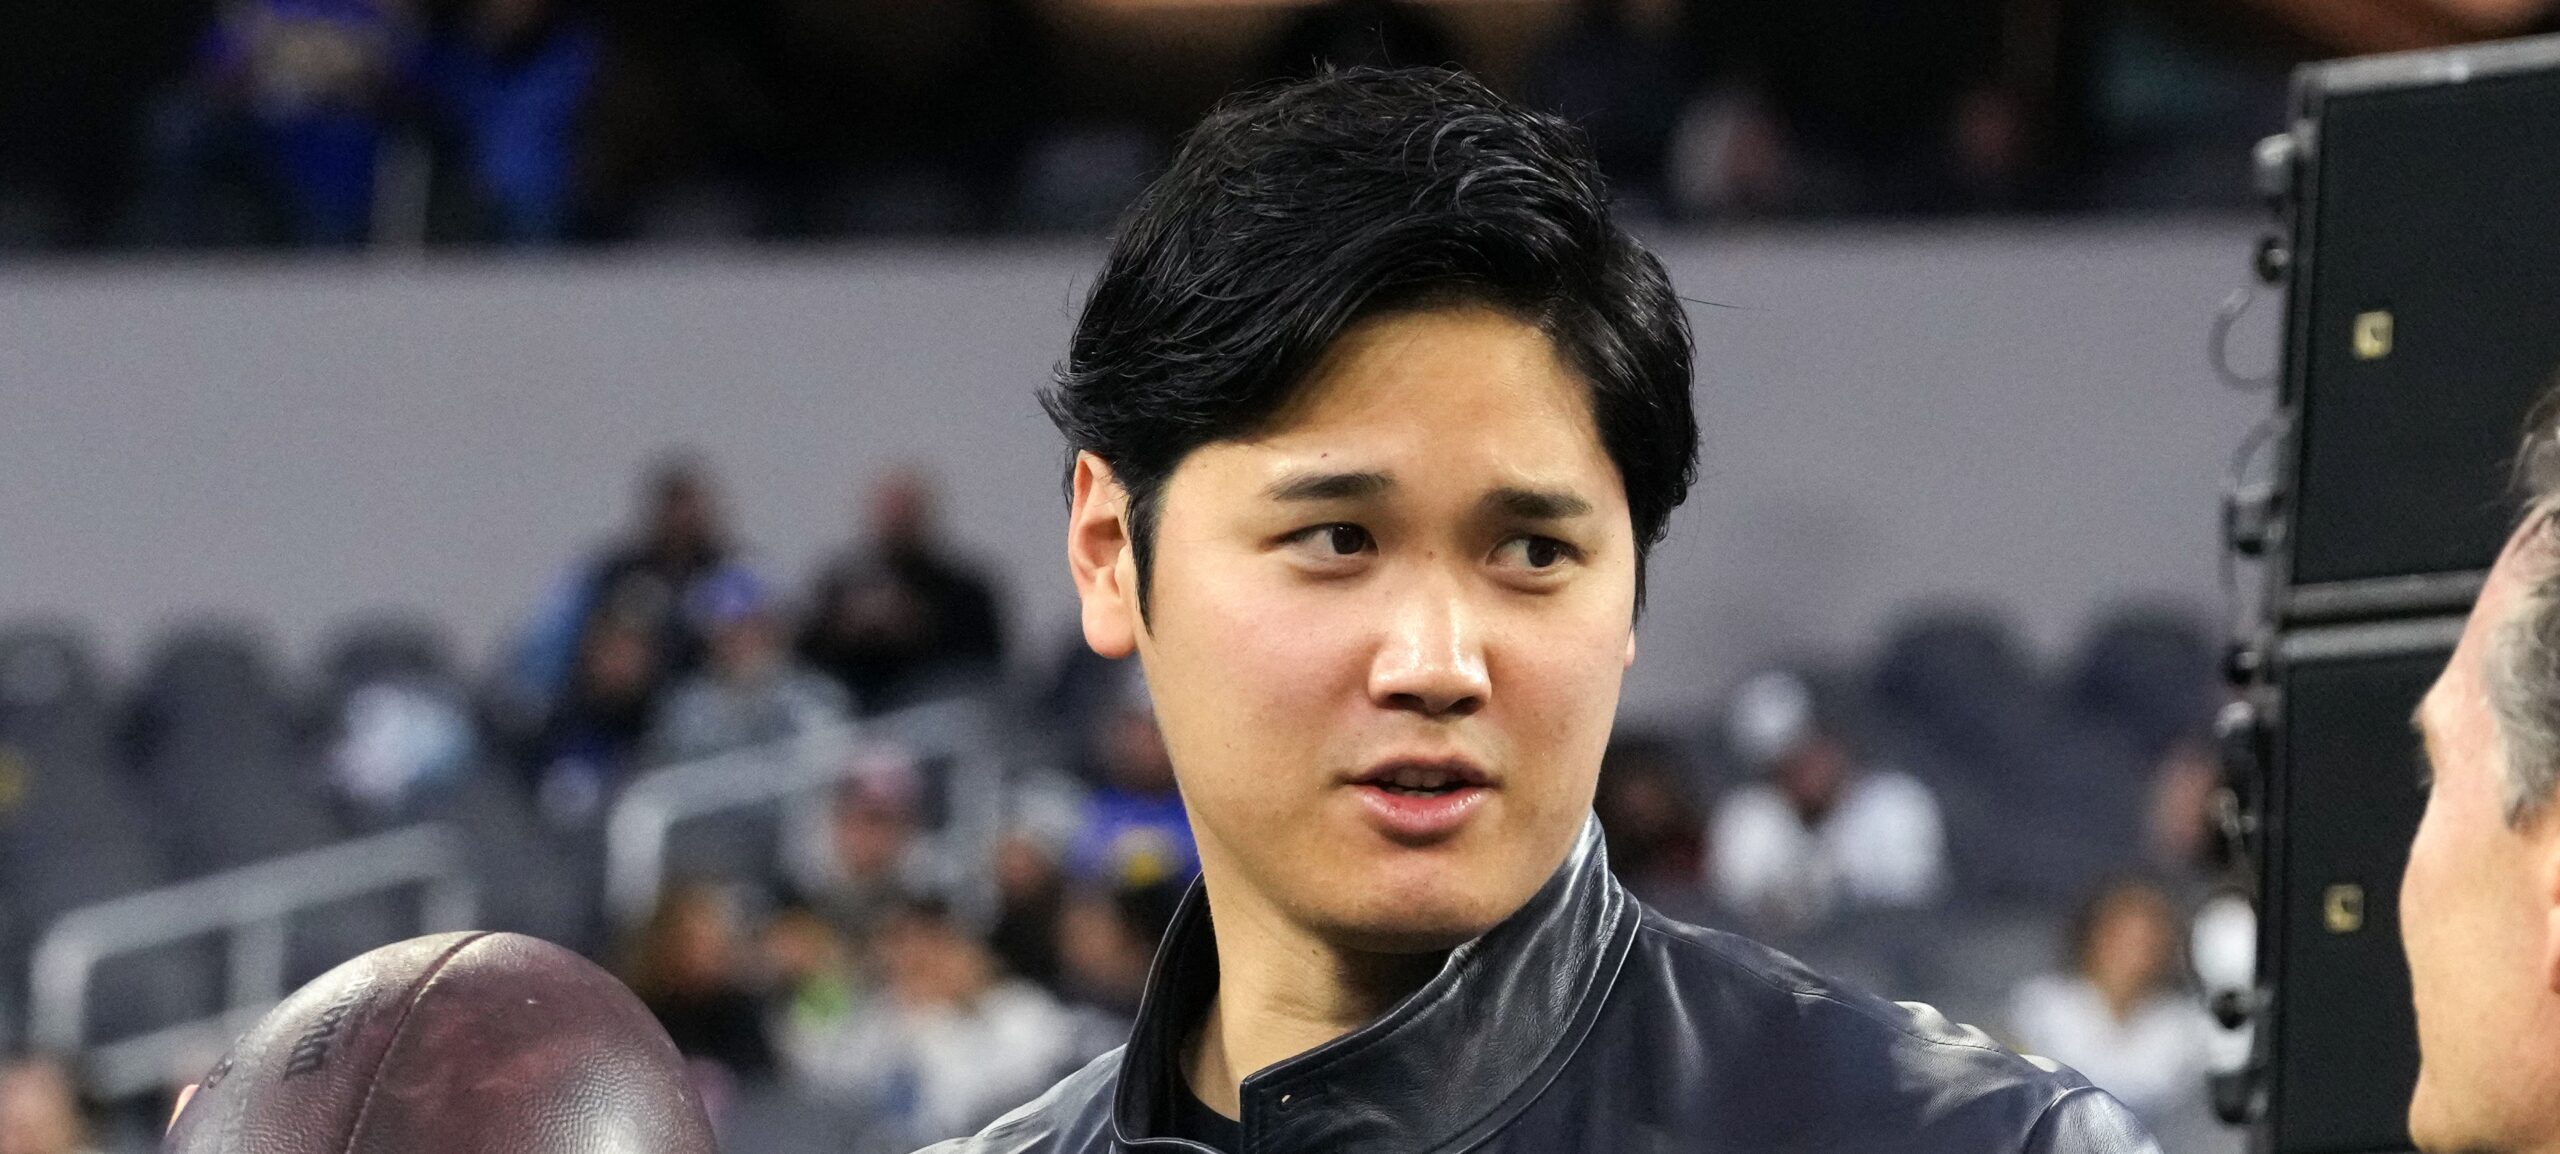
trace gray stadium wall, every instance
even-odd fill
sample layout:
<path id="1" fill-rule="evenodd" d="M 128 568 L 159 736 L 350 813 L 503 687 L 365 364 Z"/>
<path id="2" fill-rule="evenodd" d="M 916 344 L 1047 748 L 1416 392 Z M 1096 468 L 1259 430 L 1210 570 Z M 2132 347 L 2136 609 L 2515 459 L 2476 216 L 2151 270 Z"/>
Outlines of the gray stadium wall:
<path id="1" fill-rule="evenodd" d="M 174 615 L 212 609 L 266 622 L 301 653 L 342 615 L 385 606 L 431 610 L 476 654 L 495 643 L 569 560 L 626 521 L 635 470 L 666 446 L 692 445 L 717 463 L 741 531 L 768 572 L 793 586 L 854 528 L 864 477 L 898 460 L 938 469 L 951 530 L 1010 586 L 1017 647 L 1034 662 L 1056 652 L 1074 618 L 1062 562 L 1058 442 L 1031 398 L 1058 355 L 1099 250 L 1089 244 L 971 244 L 783 252 L 653 252 L 564 257 L 43 264 L 0 269 L 0 620 L 36 612 L 86 620 L 119 660 Z M 1696 321 L 1706 453 L 1701 484 L 1659 553 L 1628 709 L 1642 717 L 1686 711 L 1751 663 L 1774 654 L 1856 651 L 1899 606 L 1953 596 L 2004 604 L 2044 647 L 2067 645 L 2095 605 L 2134 596 L 2216 606 L 2214 500 L 2229 453 L 2268 400 L 2217 384 L 2202 352 L 2213 306 L 2244 277 L 2248 222 L 2212 221 L 1830 229 L 1669 238 L 1658 245 Z M 2243 361 L 2264 365 L 2272 342 L 2264 306 L 2243 329 Z"/>

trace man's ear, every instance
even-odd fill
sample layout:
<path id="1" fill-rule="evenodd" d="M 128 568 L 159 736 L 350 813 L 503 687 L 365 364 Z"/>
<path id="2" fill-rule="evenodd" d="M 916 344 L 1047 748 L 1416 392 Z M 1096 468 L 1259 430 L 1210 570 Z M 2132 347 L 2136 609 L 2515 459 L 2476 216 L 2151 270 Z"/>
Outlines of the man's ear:
<path id="1" fill-rule="evenodd" d="M 1127 494 L 1106 462 L 1089 451 L 1077 452 L 1067 539 L 1067 557 L 1080 601 L 1082 630 L 1088 646 L 1100 656 L 1117 660 L 1133 653 L 1140 619 L 1135 584 L 1135 560 L 1127 524 Z"/>

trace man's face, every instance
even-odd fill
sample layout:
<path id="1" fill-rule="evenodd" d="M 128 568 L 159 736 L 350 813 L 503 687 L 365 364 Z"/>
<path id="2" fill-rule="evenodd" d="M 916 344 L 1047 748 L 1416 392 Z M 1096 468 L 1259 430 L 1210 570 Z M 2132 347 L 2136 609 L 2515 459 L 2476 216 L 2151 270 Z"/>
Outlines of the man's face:
<path id="1" fill-rule="evenodd" d="M 1444 949 L 1482 933 L 1520 907 L 1562 860 L 1583 824 L 1633 644 L 1631 629 L 1637 565 L 1625 491 L 1590 416 L 1587 390 L 1537 329 L 1489 309 L 1444 309 L 1376 317 L 1348 331 L 1263 433 L 1194 450 L 1162 491 L 1147 615 L 1138 621 L 1134 564 L 1122 546 L 1107 566 L 1079 566 L 1088 640 L 1108 656 L 1138 650 L 1220 913 L 1276 917 L 1339 947 L 1399 953 Z M 1106 496 L 1102 484 L 1079 484 L 1079 522 Z"/>
<path id="2" fill-rule="evenodd" d="M 2491 668 L 2500 658 L 2499 636 L 2523 606 L 2534 584 L 2555 563 L 2553 545 L 2537 514 L 2511 539 L 2489 578 L 2453 654 L 2417 711 L 2433 781 L 2404 877 L 2399 901 L 2403 941 L 2410 968 L 2423 1066 L 2408 1118 L 2418 1146 L 2442 1154 L 2531 1148 L 2560 1135 L 2550 1130 L 2560 1098 L 2560 1055 L 2548 1052 L 2560 1034 L 2553 998 L 2554 884 L 2549 815 L 2518 831 L 2505 821 L 2505 748 L 2489 694 Z"/>

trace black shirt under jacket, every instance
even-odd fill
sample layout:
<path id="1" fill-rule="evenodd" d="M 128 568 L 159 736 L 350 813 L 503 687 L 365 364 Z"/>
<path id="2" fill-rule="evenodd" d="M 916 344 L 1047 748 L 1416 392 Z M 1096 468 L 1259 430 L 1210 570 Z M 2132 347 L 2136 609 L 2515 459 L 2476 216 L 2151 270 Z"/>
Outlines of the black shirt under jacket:
<path id="1" fill-rule="evenodd" d="M 1892 1002 L 1831 983 L 1790 958 L 1736 936 L 1677 923 L 1641 905 L 1609 874 L 1596 820 L 1552 878 L 1516 915 L 1451 954 L 1439 975 L 1368 1026 L 1248 1076 L 1241 1085 L 1241 1147 L 1225 1154 L 1540 1154 L 1618 1152 L 1732 1154 L 2158 1154 L 2158 1148 L 2124 1106 L 2063 1066 L 2015 1054 L 1922 1004 Z M 1217 965 L 1204 892 L 1195 885 L 1167 932 L 1129 1045 L 1104 1056 L 976 1135 L 935 1146 L 928 1154 L 1198 1154 L 1205 1147 L 1168 1135 L 1184 1035 L 1199 1021 L 1216 987 Z"/>

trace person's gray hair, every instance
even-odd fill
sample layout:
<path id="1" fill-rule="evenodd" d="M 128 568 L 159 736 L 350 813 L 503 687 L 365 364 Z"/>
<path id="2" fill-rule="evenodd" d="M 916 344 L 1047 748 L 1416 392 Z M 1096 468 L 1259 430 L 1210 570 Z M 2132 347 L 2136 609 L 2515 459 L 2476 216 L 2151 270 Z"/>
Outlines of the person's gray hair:
<path id="1" fill-rule="evenodd" d="M 2488 691 L 2505 752 L 2504 809 L 2508 824 L 2519 828 L 2535 820 L 2552 805 L 2560 788 L 2560 570 L 2532 575 L 2531 586 L 2507 621 L 2500 625 L 2486 660 Z M 2560 517 L 2560 381 L 2530 411 L 2515 468 L 2515 480 L 2525 499 L 2526 517 L 2540 520 L 2534 533 L 2560 533 L 2553 520 Z"/>

